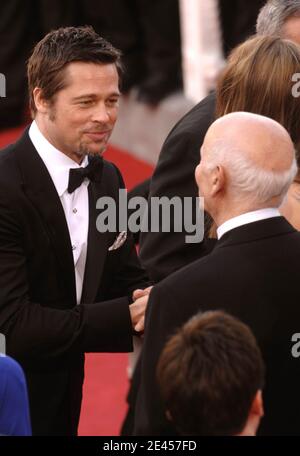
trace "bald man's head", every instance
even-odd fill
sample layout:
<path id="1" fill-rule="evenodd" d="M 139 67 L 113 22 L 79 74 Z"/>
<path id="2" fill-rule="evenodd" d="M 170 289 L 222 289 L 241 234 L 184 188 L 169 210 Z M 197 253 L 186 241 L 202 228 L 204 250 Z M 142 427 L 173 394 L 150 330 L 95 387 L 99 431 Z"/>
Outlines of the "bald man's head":
<path id="1" fill-rule="evenodd" d="M 209 150 L 214 149 L 218 143 L 222 143 L 229 149 L 233 149 L 241 152 L 246 159 L 250 160 L 253 164 L 266 170 L 277 172 L 284 171 L 290 168 L 294 157 L 294 147 L 288 132 L 277 122 L 269 118 L 255 114 L 240 112 L 236 112 L 227 115 L 219 119 L 212 124 L 208 131 L 202 148 Z"/>
<path id="2" fill-rule="evenodd" d="M 225 116 L 214 122 L 209 129 L 205 138 L 201 151 L 202 159 L 196 173 L 196 178 L 201 194 L 206 198 L 210 199 L 209 203 L 213 202 L 215 197 L 228 199 L 233 202 L 239 201 L 243 205 L 251 205 L 251 211 L 263 207 L 279 207 L 297 171 L 294 146 L 288 133 L 280 124 L 273 120 L 256 114 L 236 112 Z"/>

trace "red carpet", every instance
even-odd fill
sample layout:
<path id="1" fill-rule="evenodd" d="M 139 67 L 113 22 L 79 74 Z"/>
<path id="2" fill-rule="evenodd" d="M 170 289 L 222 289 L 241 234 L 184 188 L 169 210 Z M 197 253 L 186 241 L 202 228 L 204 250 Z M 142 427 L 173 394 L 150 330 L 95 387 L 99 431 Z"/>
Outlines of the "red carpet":
<path id="1" fill-rule="evenodd" d="M 83 394 L 83 402 L 79 428 L 79 435 L 85 436 L 100 435 L 118 435 L 122 421 L 126 411 L 126 396 L 128 385 L 126 370 L 127 364 L 127 354 L 87 354 L 86 359 L 85 380 Z M 115 163 L 121 171 L 128 190 L 151 175 L 153 168 L 147 164 L 135 158 L 128 153 L 110 146 L 105 155 L 105 158 Z M 9 130 L 4 132 L 0 132 L 0 148 L 16 140 L 19 135 L 23 131 L 23 127 Z"/>

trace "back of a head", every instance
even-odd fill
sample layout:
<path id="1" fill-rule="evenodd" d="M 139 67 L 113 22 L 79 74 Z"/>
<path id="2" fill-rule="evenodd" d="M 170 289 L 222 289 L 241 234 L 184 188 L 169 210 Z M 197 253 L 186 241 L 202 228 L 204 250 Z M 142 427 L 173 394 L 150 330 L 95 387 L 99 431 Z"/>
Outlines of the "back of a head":
<path id="1" fill-rule="evenodd" d="M 285 127 L 289 133 L 295 145 L 300 144 L 300 131 L 299 127 L 300 109 L 300 98 L 294 96 L 293 87 L 293 76 L 300 71 L 300 48 L 292 42 L 271 36 L 256 36 L 248 40 L 233 50 L 229 57 L 228 62 L 218 81 L 217 94 L 217 103 L 216 118 L 232 112 L 241 111 L 259 114 L 275 120 Z"/>
<path id="2" fill-rule="evenodd" d="M 216 311 L 197 315 L 184 325 L 167 343 L 161 355 L 157 371 L 159 386 L 166 409 L 170 415 L 175 426 L 182 435 L 236 435 L 242 432 L 247 420 L 252 403 L 258 391 L 263 388 L 264 376 L 264 366 L 261 354 L 253 335 L 248 327 L 233 317 L 221 311 Z"/>
<path id="3" fill-rule="evenodd" d="M 204 139 L 201 166 L 214 176 L 215 170 L 223 170 L 224 176 L 221 192 L 216 193 L 214 201 L 214 211 L 222 206 L 227 214 L 233 209 L 238 212 L 234 215 L 239 215 L 243 213 L 269 207 L 279 208 L 297 172 L 297 166 L 294 147 L 288 132 L 277 122 L 267 117 L 247 112 L 234 112 L 217 119 L 210 127 Z"/>
<path id="4" fill-rule="evenodd" d="M 261 9 L 257 19 L 256 30 L 258 35 L 265 36 L 284 36 L 283 31 L 283 27 L 287 20 L 293 17 L 300 17 L 300 0 L 269 0 Z"/>

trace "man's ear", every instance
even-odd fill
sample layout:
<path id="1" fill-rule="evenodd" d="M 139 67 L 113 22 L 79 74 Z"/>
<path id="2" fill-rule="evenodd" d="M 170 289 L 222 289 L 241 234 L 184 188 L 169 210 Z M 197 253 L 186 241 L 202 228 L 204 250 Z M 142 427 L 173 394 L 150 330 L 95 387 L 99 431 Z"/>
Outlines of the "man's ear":
<path id="1" fill-rule="evenodd" d="M 262 394 L 261 390 L 258 390 L 256 393 L 251 405 L 250 408 L 246 422 L 244 428 L 241 433 L 237 435 L 244 436 L 255 436 L 261 420 L 264 414 Z"/>
<path id="2" fill-rule="evenodd" d="M 196 166 L 194 176 L 195 174 L 195 180 L 198 187 L 199 189 L 200 181 L 201 181 L 200 174 L 200 163 Z"/>
<path id="3" fill-rule="evenodd" d="M 210 186 L 211 190 L 210 192 L 210 196 L 214 196 L 216 195 L 224 189 L 226 180 L 225 171 L 223 167 L 219 165 L 212 170 L 210 178 Z"/>
<path id="4" fill-rule="evenodd" d="M 33 97 L 34 101 L 37 111 L 43 114 L 46 114 L 48 110 L 49 103 L 48 102 L 43 96 L 42 89 L 37 87 L 33 90 Z"/>
<path id="5" fill-rule="evenodd" d="M 258 390 L 252 403 L 250 411 L 253 415 L 257 415 L 260 419 L 261 418 L 264 416 L 264 409 L 263 404 L 262 391 L 260 390 Z"/>

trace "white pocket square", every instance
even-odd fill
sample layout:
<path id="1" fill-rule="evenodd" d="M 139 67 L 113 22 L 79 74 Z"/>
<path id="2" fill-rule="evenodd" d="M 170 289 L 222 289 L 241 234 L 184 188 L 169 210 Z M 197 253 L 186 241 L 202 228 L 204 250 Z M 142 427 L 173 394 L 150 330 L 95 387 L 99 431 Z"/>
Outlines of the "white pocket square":
<path id="1" fill-rule="evenodd" d="M 121 231 L 123 232 L 120 232 L 113 244 L 108 248 L 108 252 L 109 251 L 115 250 L 119 248 L 123 245 L 127 238 L 127 232 L 125 231 Z"/>

